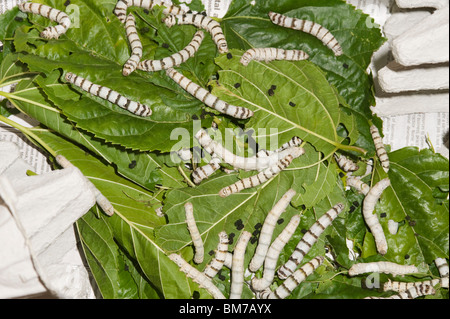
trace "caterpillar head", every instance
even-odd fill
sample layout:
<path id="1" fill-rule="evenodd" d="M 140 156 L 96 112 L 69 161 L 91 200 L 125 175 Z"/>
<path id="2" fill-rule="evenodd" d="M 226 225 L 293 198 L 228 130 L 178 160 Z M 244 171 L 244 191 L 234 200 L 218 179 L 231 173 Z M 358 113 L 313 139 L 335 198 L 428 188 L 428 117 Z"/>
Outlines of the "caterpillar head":
<path id="1" fill-rule="evenodd" d="M 277 14 L 277 13 L 270 11 L 268 14 L 271 20 L 274 20 Z"/>
<path id="2" fill-rule="evenodd" d="M 169 16 L 164 19 L 163 18 L 163 23 L 165 23 L 168 28 L 169 26 L 169 28 L 176 24 L 176 17 L 173 15 L 169 15 Z"/>
<path id="3" fill-rule="evenodd" d="M 229 197 L 227 196 L 231 195 L 231 192 L 229 187 L 226 187 L 222 189 L 219 192 L 219 196 L 222 198 Z"/>
<path id="4" fill-rule="evenodd" d="M 74 76 L 74 74 L 70 72 L 67 72 L 65 76 L 65 78 L 67 81 L 71 81 Z"/>
<path id="5" fill-rule="evenodd" d="M 240 60 L 240 63 L 245 66 L 247 66 L 250 62 L 252 59 L 251 55 L 246 52 L 246 53 L 243 54 Z"/>
<path id="6" fill-rule="evenodd" d="M 225 53 L 229 52 L 228 51 L 228 46 L 226 42 L 224 43 L 222 43 L 220 44 L 218 49 L 220 54 Z"/>

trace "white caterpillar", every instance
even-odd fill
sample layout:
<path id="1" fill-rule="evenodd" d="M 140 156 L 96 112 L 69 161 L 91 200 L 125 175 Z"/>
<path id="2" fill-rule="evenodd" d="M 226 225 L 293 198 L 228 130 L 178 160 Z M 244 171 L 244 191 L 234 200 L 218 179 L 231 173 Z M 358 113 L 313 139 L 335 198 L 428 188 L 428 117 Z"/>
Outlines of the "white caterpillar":
<path id="1" fill-rule="evenodd" d="M 276 165 L 272 166 L 265 170 L 255 175 L 242 179 L 235 183 L 231 185 L 221 189 L 219 192 L 219 196 L 223 198 L 230 196 L 232 194 L 238 193 L 243 190 L 249 188 L 255 187 L 264 183 L 273 177 L 277 175 L 283 170 L 285 169 L 292 163 L 293 159 L 298 157 L 305 153 L 303 148 L 294 148 L 292 154 L 287 155 L 286 157 L 278 161 Z"/>
<path id="2" fill-rule="evenodd" d="M 209 92 L 180 73 L 172 68 L 168 68 L 165 73 L 172 79 L 181 87 L 185 90 L 190 94 L 208 106 L 220 112 L 231 116 L 235 118 L 242 119 L 246 119 L 253 116 L 253 112 L 247 108 L 235 106 L 221 100 L 217 97 L 213 95 Z"/>
<path id="3" fill-rule="evenodd" d="M 136 27 L 134 15 L 130 14 L 127 17 L 125 25 L 126 29 L 127 37 L 131 47 L 131 57 L 128 59 L 123 68 L 123 72 L 122 72 L 124 76 L 128 76 L 130 74 L 135 71 L 142 57 L 143 53 L 143 49 Z"/>
<path id="4" fill-rule="evenodd" d="M 275 291 L 265 290 L 265 293 L 260 296 L 261 298 L 274 299 L 283 299 L 289 296 L 296 287 L 297 287 L 321 265 L 324 261 L 324 257 L 320 256 L 313 259 L 298 269 L 281 284 Z"/>
<path id="5" fill-rule="evenodd" d="M 219 243 L 215 252 L 215 256 L 211 261 L 206 267 L 204 271 L 204 273 L 208 278 L 212 279 L 220 270 L 223 266 L 226 260 L 226 257 L 228 253 L 228 247 L 229 241 L 227 233 L 223 230 L 219 235 Z"/>
<path id="6" fill-rule="evenodd" d="M 253 60 L 260 61 L 264 61 L 267 63 L 274 60 L 278 60 L 297 61 L 305 60 L 309 58 L 308 54 L 301 50 L 287 50 L 276 48 L 253 48 L 246 51 L 242 56 L 239 62 L 245 66 L 246 66 Z"/>
<path id="7" fill-rule="evenodd" d="M 390 167 L 390 162 L 381 137 L 378 128 L 374 125 L 370 126 L 370 130 L 374 143 L 376 150 L 377 155 L 383 168 L 386 173 L 389 171 Z"/>
<path id="8" fill-rule="evenodd" d="M 234 250 L 233 254 L 231 272 L 231 281 L 230 294 L 229 299 L 240 299 L 242 293 L 244 282 L 244 262 L 245 252 L 249 241 L 252 235 L 249 231 L 244 231 L 239 238 Z"/>
<path id="9" fill-rule="evenodd" d="M 381 225 L 376 214 L 374 214 L 374 211 L 376 204 L 381 196 L 381 195 L 386 188 L 390 186 L 390 182 L 389 178 L 385 178 L 372 187 L 365 197 L 363 203 L 363 207 L 362 211 L 365 220 L 374 237 L 377 249 L 378 252 L 382 255 L 386 254 L 388 249 L 386 238 Z"/>
<path id="10" fill-rule="evenodd" d="M 19 9 L 23 12 L 28 12 L 46 17 L 52 21 L 59 23 L 55 26 L 48 27 L 41 32 L 41 37 L 48 39 L 57 39 L 68 30 L 71 24 L 71 21 L 69 17 L 66 13 L 43 4 L 26 2 L 19 4 Z"/>
<path id="11" fill-rule="evenodd" d="M 220 158 L 226 163 L 233 166 L 235 169 L 252 170 L 260 171 L 268 168 L 276 164 L 279 160 L 284 158 L 293 152 L 293 148 L 289 148 L 278 152 L 271 153 L 270 156 L 259 157 L 255 156 L 251 157 L 243 157 L 237 156 L 212 139 L 209 135 L 206 130 L 202 129 L 197 132 L 195 136 L 199 143 L 209 154 L 218 156 Z"/>
<path id="12" fill-rule="evenodd" d="M 338 165 L 342 170 L 346 172 L 350 172 L 357 171 L 359 168 L 359 166 L 354 162 L 350 159 L 343 155 L 336 155 L 335 153 L 335 158 Z"/>
<path id="13" fill-rule="evenodd" d="M 195 268 L 184 260 L 180 255 L 174 253 L 168 256 L 168 257 L 177 264 L 181 271 L 185 273 L 187 277 L 191 278 L 195 282 L 202 288 L 204 288 L 211 294 L 214 299 L 226 299 L 222 293 L 213 283 L 207 276 Z"/>
<path id="14" fill-rule="evenodd" d="M 273 207 L 266 217 L 260 233 L 258 244 L 254 255 L 249 265 L 249 270 L 253 272 L 257 271 L 263 264 L 269 247 L 276 224 L 282 213 L 286 210 L 292 199 L 295 195 L 296 191 L 290 188 Z"/>
<path id="15" fill-rule="evenodd" d="M 196 26 L 197 28 L 201 28 L 209 32 L 217 46 L 220 53 L 224 53 L 228 52 L 228 45 L 226 40 L 222 29 L 220 23 L 211 18 L 201 14 L 177 14 L 171 15 L 164 19 L 164 22 L 169 28 L 176 24 L 181 25 L 188 24 Z"/>
<path id="16" fill-rule="evenodd" d="M 196 223 L 193 212 L 193 204 L 188 202 L 184 205 L 185 209 L 186 219 L 187 226 L 193 242 L 195 250 L 194 261 L 195 263 L 199 264 L 203 262 L 204 254 L 204 247 L 202 239 L 198 229 Z"/>
<path id="17" fill-rule="evenodd" d="M 271 20 L 274 24 L 279 25 L 286 28 L 290 28 L 295 30 L 299 30 L 312 35 L 316 37 L 320 40 L 329 48 L 334 52 L 335 56 L 339 56 L 343 54 L 343 50 L 339 43 L 330 31 L 322 26 L 316 23 L 311 21 L 288 17 L 274 12 L 269 12 L 269 16 Z"/>
<path id="18" fill-rule="evenodd" d="M 370 190 L 370 186 L 362 181 L 360 178 L 353 176 L 348 176 L 347 181 L 347 186 L 353 187 L 361 193 L 365 195 L 367 195 Z"/>
<path id="19" fill-rule="evenodd" d="M 65 74 L 65 79 L 71 83 L 79 87 L 85 91 L 95 96 L 98 96 L 130 112 L 143 117 L 150 116 L 152 113 L 151 109 L 147 106 L 143 104 L 130 100 L 126 98 L 117 92 L 113 90 L 106 87 L 95 84 L 85 79 L 70 72 Z"/>
<path id="20" fill-rule="evenodd" d="M 90 180 L 86 178 L 89 187 L 94 194 L 96 198 L 96 201 L 98 205 L 108 216 L 112 216 L 114 213 L 114 208 L 110 201 L 100 192 Z M 73 167 L 74 165 L 62 155 L 56 155 L 56 160 L 59 165 L 64 168 Z"/>
<path id="21" fill-rule="evenodd" d="M 254 277 L 252 280 L 252 288 L 257 291 L 263 290 L 270 286 L 273 280 L 275 275 L 275 271 L 278 259 L 280 254 L 284 247 L 293 235 L 300 222 L 300 215 L 293 216 L 288 224 L 271 245 L 268 250 L 264 262 L 264 270 L 263 277 L 261 278 Z"/>
<path id="22" fill-rule="evenodd" d="M 318 219 L 310 228 L 305 234 L 299 242 L 291 255 L 286 263 L 279 268 L 277 274 L 280 279 L 284 279 L 291 275 L 295 270 L 323 232 L 334 220 L 344 209 L 344 204 L 338 203 Z"/>
<path id="23" fill-rule="evenodd" d="M 441 287 L 449 289 L 449 279 L 450 278 L 446 277 L 444 278 L 434 279 L 430 280 L 415 282 L 406 282 L 392 281 L 390 280 L 383 285 L 383 291 L 390 291 L 403 292 L 413 287 L 416 287 L 422 285 L 428 285 L 432 286 L 441 285 Z"/>
<path id="24" fill-rule="evenodd" d="M 391 262 L 382 261 L 380 262 L 360 263 L 352 265 L 348 272 L 349 276 L 354 276 L 366 273 L 380 273 L 391 274 L 395 276 L 398 276 L 415 273 L 418 273 L 419 271 L 417 267 L 413 265 L 402 265 Z"/>
<path id="25" fill-rule="evenodd" d="M 126 19 L 127 12 L 127 8 L 133 6 L 141 7 L 141 8 L 149 10 L 153 8 L 155 5 L 164 6 L 165 8 L 163 11 L 164 14 L 182 14 L 185 12 L 177 6 L 172 5 L 167 2 L 163 0 L 119 0 L 116 5 L 115 10 L 114 8 L 114 13 L 123 24 Z"/>
<path id="26" fill-rule="evenodd" d="M 447 277 L 449 277 L 449 266 L 445 258 L 436 258 L 434 262 L 435 262 L 435 264 L 438 269 L 439 273 L 442 278 Z"/>
<path id="27" fill-rule="evenodd" d="M 266 157 L 271 156 L 275 153 L 278 153 L 287 150 L 287 149 L 296 147 L 300 146 L 303 142 L 299 137 L 295 136 L 292 139 L 282 145 L 281 147 L 274 151 L 264 150 L 266 149 L 261 149 L 256 155 L 256 157 Z"/>
<path id="28" fill-rule="evenodd" d="M 194 36 L 192 40 L 185 48 L 178 52 L 168 57 L 164 58 L 160 60 L 145 60 L 140 62 L 137 67 L 140 70 L 152 72 L 156 71 L 165 70 L 173 67 L 178 66 L 185 62 L 195 54 L 198 50 L 204 38 L 204 33 L 201 31 L 197 31 Z"/>
<path id="29" fill-rule="evenodd" d="M 195 170 L 194 170 L 192 174 L 193 180 L 194 183 L 198 185 L 199 184 L 205 179 L 209 178 L 213 173 L 220 169 L 220 165 L 221 161 L 220 158 L 216 157 L 212 157 L 209 163 L 203 166 L 199 167 Z"/>
<path id="30" fill-rule="evenodd" d="M 430 285 L 428 284 L 422 284 L 415 286 L 411 287 L 405 291 L 404 291 L 399 294 L 384 298 L 385 297 L 367 297 L 364 299 L 415 299 L 422 296 L 428 295 L 432 295 L 436 293 L 435 289 Z"/>

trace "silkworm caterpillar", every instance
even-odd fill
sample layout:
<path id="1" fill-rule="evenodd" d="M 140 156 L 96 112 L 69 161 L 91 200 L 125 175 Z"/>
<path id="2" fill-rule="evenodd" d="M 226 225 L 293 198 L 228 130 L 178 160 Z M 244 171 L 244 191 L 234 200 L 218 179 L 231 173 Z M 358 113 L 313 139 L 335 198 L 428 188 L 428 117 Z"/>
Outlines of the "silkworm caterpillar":
<path id="1" fill-rule="evenodd" d="M 362 181 L 360 178 L 353 176 L 348 176 L 347 181 L 347 186 L 353 187 L 361 193 L 365 195 L 367 195 L 370 190 L 370 186 Z"/>
<path id="2" fill-rule="evenodd" d="M 449 275 L 449 266 L 445 258 L 436 258 L 434 262 L 435 262 L 436 267 L 437 267 L 441 277 L 448 277 Z"/>
<path id="3" fill-rule="evenodd" d="M 228 52 L 228 45 L 219 22 L 218 22 L 211 18 L 201 14 L 173 14 L 166 17 L 163 21 L 169 28 L 176 24 L 181 25 L 188 24 L 196 26 L 197 28 L 201 28 L 209 32 L 217 46 L 220 53 L 224 53 Z"/>
<path id="4" fill-rule="evenodd" d="M 308 54 L 301 50 L 287 50 L 276 48 L 253 48 L 246 51 L 242 56 L 239 62 L 245 66 L 246 66 L 253 60 L 260 61 L 264 61 L 267 63 L 274 60 L 278 60 L 297 61 L 305 60 L 309 58 Z"/>
<path id="5" fill-rule="evenodd" d="M 143 53 L 143 47 L 136 29 L 135 19 L 133 15 L 129 14 L 126 19 L 125 25 L 127 37 L 131 47 L 131 57 L 127 61 L 124 66 L 122 72 L 124 76 L 128 76 L 130 74 L 135 71 L 142 57 Z"/>
<path id="6" fill-rule="evenodd" d="M 394 221 L 395 220 L 389 219 L 388 222 L 388 229 L 389 233 L 393 235 L 397 234 L 399 226 L 399 223 Z"/>
<path id="7" fill-rule="evenodd" d="M 384 298 L 385 297 L 367 297 L 364 299 L 414 299 L 423 296 L 428 295 L 432 295 L 436 293 L 435 289 L 430 285 L 428 284 L 422 284 L 411 287 L 405 291 L 400 293 L 400 294 Z"/>
<path id="8" fill-rule="evenodd" d="M 193 242 L 195 250 L 194 261 L 195 263 L 199 264 L 203 262 L 204 254 L 204 247 L 202 239 L 198 229 L 196 223 L 193 212 L 193 204 L 189 202 L 184 205 L 185 209 L 186 219 L 187 226 Z"/>
<path id="9" fill-rule="evenodd" d="M 89 187 L 94 194 L 96 198 L 96 202 L 101 209 L 109 216 L 115 215 L 114 214 L 114 208 L 110 201 L 100 192 L 90 180 L 86 178 L 86 181 Z M 64 168 L 73 167 L 74 167 L 74 165 L 62 155 L 57 155 L 55 159 L 60 166 Z"/>
<path id="10" fill-rule="evenodd" d="M 264 264 L 264 270 L 263 277 L 261 278 L 254 277 L 252 280 L 252 288 L 257 291 L 263 290 L 270 286 L 274 278 L 277 261 L 281 252 L 286 244 L 290 240 L 294 233 L 300 222 L 300 215 L 293 216 L 288 224 L 270 246 L 265 257 Z"/>
<path id="11" fill-rule="evenodd" d="M 231 116 L 235 118 L 242 119 L 246 119 L 253 116 L 253 112 L 247 108 L 235 106 L 221 100 L 217 97 L 213 95 L 203 88 L 172 68 L 168 68 L 165 73 L 185 90 L 190 94 L 208 106 L 220 112 Z"/>
<path id="12" fill-rule="evenodd" d="M 19 4 L 19 9 L 23 12 L 27 12 L 40 15 L 58 23 L 58 25 L 45 28 L 41 33 L 41 37 L 48 39 L 57 39 L 68 30 L 71 24 L 71 20 L 67 14 L 61 11 L 43 4 L 26 2 Z"/>
<path id="13" fill-rule="evenodd" d="M 69 72 L 65 74 L 65 79 L 76 86 L 93 95 L 109 101 L 130 112 L 143 117 L 150 116 L 152 113 L 151 109 L 146 105 L 136 102 L 126 98 L 117 92 L 109 88 L 95 84 L 86 79 Z"/>
<path id="14" fill-rule="evenodd" d="M 305 32 L 314 36 L 321 40 L 323 44 L 333 51 L 335 56 L 339 56 L 343 54 L 342 47 L 330 31 L 322 26 L 316 23 L 311 21 L 288 17 L 274 12 L 269 12 L 269 16 L 272 22 L 277 25 L 284 27 Z"/>
<path id="15" fill-rule="evenodd" d="M 310 228 L 304 235 L 299 242 L 291 255 L 286 263 L 279 268 L 277 274 L 280 279 L 284 279 L 291 275 L 295 271 L 296 267 L 300 264 L 304 257 L 310 250 L 320 236 L 323 232 L 334 220 L 344 209 L 344 204 L 338 203 L 318 219 Z"/>
<path id="16" fill-rule="evenodd" d="M 195 54 L 198 50 L 204 38 L 204 33 L 201 31 L 197 31 L 193 37 L 192 41 L 182 50 L 168 57 L 164 58 L 160 60 L 145 60 L 140 62 L 137 67 L 140 70 L 152 72 L 156 71 L 165 70 L 173 67 L 178 66 L 185 62 Z"/>
<path id="17" fill-rule="evenodd" d="M 276 165 L 272 166 L 265 170 L 257 174 L 241 180 L 231 185 L 221 189 L 219 192 L 219 196 L 223 198 L 227 197 L 232 194 L 237 193 L 245 189 L 255 187 L 259 185 L 264 183 L 273 177 L 277 175 L 291 164 L 294 158 L 296 158 L 304 154 L 304 148 L 295 148 L 292 153 L 288 155 L 284 158 L 278 161 Z"/>
<path id="18" fill-rule="evenodd" d="M 417 267 L 413 265 L 402 265 L 391 262 L 382 261 L 380 262 L 359 263 L 352 265 L 348 272 L 349 276 L 355 276 L 360 274 L 369 273 L 380 273 L 391 274 L 395 276 L 403 275 L 407 274 L 418 273 L 419 271 Z"/>
<path id="19" fill-rule="evenodd" d="M 263 265 L 272 237 L 272 236 L 278 220 L 283 212 L 286 210 L 292 199 L 295 195 L 296 191 L 290 188 L 273 207 L 269 212 L 265 219 L 263 226 L 262 226 L 257 248 L 253 257 L 249 265 L 249 269 L 252 273 L 256 271 Z"/>
<path id="20" fill-rule="evenodd" d="M 182 161 L 190 161 L 192 158 L 193 157 L 191 152 L 189 148 L 183 148 L 176 152 L 178 156 L 179 156 Z"/>
<path id="21" fill-rule="evenodd" d="M 298 269 L 290 276 L 274 291 L 269 293 L 265 297 L 268 299 L 283 299 L 290 295 L 295 288 L 297 287 L 309 276 L 322 264 L 324 260 L 324 256 L 316 257 Z"/>
<path id="22" fill-rule="evenodd" d="M 229 242 L 227 233 L 223 230 L 219 235 L 219 243 L 215 252 L 215 256 L 211 261 L 206 267 L 204 271 L 204 273 L 208 278 L 212 279 L 220 270 L 223 266 L 225 262 L 228 251 L 228 246 Z"/>
<path id="23" fill-rule="evenodd" d="M 126 19 L 127 9 L 128 7 L 135 6 L 143 8 L 148 10 L 152 9 L 155 5 L 164 6 L 163 13 L 166 14 L 183 14 L 184 12 L 182 9 L 176 6 L 172 5 L 167 2 L 163 0 L 119 0 L 115 6 L 114 13 L 123 24 Z"/>
<path id="24" fill-rule="evenodd" d="M 240 299 L 241 297 L 244 281 L 244 260 L 246 248 L 250 239 L 252 235 L 249 231 L 243 231 L 235 247 L 233 254 L 232 264 L 231 271 L 231 281 L 230 294 L 229 299 Z"/>
<path id="25" fill-rule="evenodd" d="M 383 169 L 386 173 L 389 171 L 390 167 L 390 163 L 389 158 L 386 151 L 380 134 L 378 128 L 374 125 L 370 126 L 370 130 L 374 143 L 376 150 L 377 155 L 383 168 Z"/>
<path id="26" fill-rule="evenodd" d="M 363 203 L 363 207 L 362 211 L 365 220 L 374 237 L 378 253 L 385 255 L 388 249 L 386 238 L 381 225 L 376 214 L 374 214 L 374 211 L 376 204 L 381 196 L 381 195 L 386 188 L 390 186 L 390 182 L 389 178 L 385 178 L 372 187 L 365 197 Z"/>
<path id="27" fill-rule="evenodd" d="M 175 262 L 180 269 L 184 273 L 201 287 L 206 289 L 210 293 L 214 299 L 226 299 L 222 293 L 213 283 L 207 276 L 195 268 L 183 259 L 180 255 L 174 253 L 168 256 L 171 260 Z"/>
<path id="28" fill-rule="evenodd" d="M 203 166 L 199 167 L 192 173 L 193 181 L 197 185 L 201 183 L 201 181 L 208 178 L 215 172 L 220 168 L 221 159 L 217 157 L 212 157 L 209 163 Z"/>
<path id="29" fill-rule="evenodd" d="M 209 135 L 206 130 L 200 129 L 195 135 L 195 136 L 199 143 L 209 154 L 218 156 L 220 158 L 226 163 L 233 166 L 235 169 L 252 170 L 256 170 L 260 171 L 275 165 L 279 160 L 284 158 L 293 152 L 293 148 L 289 148 L 279 152 L 274 152 L 269 155 L 271 156 L 259 157 L 255 156 L 251 157 L 243 157 L 237 156 L 212 139 Z"/>
<path id="30" fill-rule="evenodd" d="M 350 159 L 343 155 L 336 155 L 335 153 L 335 158 L 338 165 L 342 170 L 346 172 L 350 172 L 357 171 L 359 168 L 359 166 L 354 162 Z"/>
<path id="31" fill-rule="evenodd" d="M 224 262 L 224 266 L 230 269 L 232 268 L 232 262 L 233 254 L 231 252 L 227 252 L 225 258 Z"/>
<path id="32" fill-rule="evenodd" d="M 413 287 L 416 287 L 422 285 L 429 285 L 434 287 L 435 286 L 440 284 L 442 288 L 448 288 L 449 286 L 449 280 L 448 276 L 443 278 L 435 279 L 423 281 L 415 282 L 406 282 L 392 281 L 390 280 L 383 285 L 383 291 L 390 291 L 403 292 Z"/>

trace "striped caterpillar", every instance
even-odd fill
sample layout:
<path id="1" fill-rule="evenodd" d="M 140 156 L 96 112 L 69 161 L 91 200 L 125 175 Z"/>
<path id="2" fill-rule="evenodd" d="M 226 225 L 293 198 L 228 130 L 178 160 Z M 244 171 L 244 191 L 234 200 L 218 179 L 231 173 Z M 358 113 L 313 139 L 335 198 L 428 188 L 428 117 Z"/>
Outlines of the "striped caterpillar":
<path id="1" fill-rule="evenodd" d="M 115 6 L 114 13 L 123 24 L 126 19 L 127 9 L 128 7 L 135 6 L 140 7 L 144 9 L 150 10 L 156 5 L 166 7 L 163 11 L 164 14 L 182 14 L 185 12 L 178 7 L 170 4 L 163 0 L 119 0 Z"/>
<path id="2" fill-rule="evenodd" d="M 388 156 L 384 146 L 383 141 L 380 135 L 378 128 L 374 125 L 370 126 L 370 130 L 374 143 L 376 150 L 377 155 L 383 168 L 386 173 L 389 171 L 390 167 L 389 157 Z"/>
<path id="3" fill-rule="evenodd" d="M 127 17 L 125 25 L 126 29 L 127 37 L 131 47 L 131 57 L 128 59 L 123 68 L 123 76 L 127 76 L 135 71 L 142 57 L 143 53 L 143 47 L 136 29 L 135 19 L 133 15 L 129 14 Z"/>
<path id="4" fill-rule="evenodd" d="M 291 255 L 286 263 L 279 268 L 277 274 L 280 279 L 284 279 L 291 275 L 295 271 L 296 267 L 300 264 L 304 257 L 309 251 L 323 232 L 334 220 L 344 209 L 344 204 L 338 203 L 318 219 L 310 228 L 305 234 L 299 242 Z"/>
<path id="5" fill-rule="evenodd" d="M 191 42 L 182 50 L 168 57 L 164 58 L 160 60 L 145 60 L 140 62 L 137 67 L 140 70 L 152 72 L 156 71 L 165 70 L 179 65 L 185 62 L 195 54 L 198 50 L 204 38 L 204 33 L 201 31 L 197 31 L 194 36 Z"/>
<path id="6" fill-rule="evenodd" d="M 99 207 L 109 216 L 115 215 L 114 214 L 114 208 L 111 203 L 95 186 L 90 180 L 86 178 L 87 183 L 89 187 L 94 194 L 96 198 L 96 201 Z M 74 167 L 74 165 L 62 155 L 57 155 L 56 158 L 57 163 L 63 168 Z"/>
<path id="7" fill-rule="evenodd" d="M 231 116 L 235 118 L 242 119 L 246 119 L 253 116 L 253 112 L 247 108 L 231 105 L 221 100 L 203 88 L 172 68 L 168 68 L 165 73 L 180 86 L 190 94 L 208 106 L 220 112 Z"/>
<path id="8" fill-rule="evenodd" d="M 273 207 L 266 217 L 260 233 L 258 244 L 254 255 L 249 265 L 249 270 L 253 272 L 257 271 L 263 264 L 268 250 L 276 224 L 282 213 L 286 210 L 292 199 L 295 195 L 296 191 L 290 188 Z"/>
<path id="9" fill-rule="evenodd" d="M 222 293 L 213 283 L 207 276 L 198 270 L 183 259 L 180 255 L 174 253 L 168 256 L 172 261 L 176 263 L 180 270 L 186 274 L 186 276 L 190 278 L 195 282 L 202 288 L 204 288 L 211 294 L 214 299 L 226 299 Z"/>
<path id="10" fill-rule="evenodd" d="M 388 249 L 386 238 L 381 225 L 376 214 L 374 214 L 374 211 L 376 204 L 381 196 L 381 195 L 386 188 L 390 186 L 390 182 L 389 178 L 385 178 L 372 187 L 367 194 L 364 199 L 362 212 L 365 220 L 374 237 L 377 249 L 378 252 L 382 255 L 386 254 Z"/>
<path id="11" fill-rule="evenodd" d="M 213 156 L 215 155 L 222 159 L 226 163 L 233 166 L 235 169 L 252 170 L 260 171 L 275 165 L 279 160 L 284 158 L 293 152 L 293 148 L 289 148 L 278 152 L 272 152 L 269 156 L 259 157 L 255 156 L 251 157 L 243 157 L 237 156 L 212 139 L 209 135 L 206 130 L 202 129 L 195 134 L 195 136 L 199 143 L 205 150 L 207 152 Z"/>
<path id="12" fill-rule="evenodd" d="M 240 59 L 240 63 L 246 66 L 253 60 L 260 61 L 264 61 L 267 63 L 274 60 L 278 60 L 297 61 L 305 60 L 309 58 L 309 55 L 303 51 L 299 50 L 287 50 L 276 48 L 253 48 L 246 51 Z"/>
<path id="13" fill-rule="evenodd" d="M 311 21 L 288 17 L 274 12 L 269 12 L 269 16 L 272 22 L 275 24 L 283 27 L 301 31 L 312 35 L 322 41 L 324 45 L 325 45 L 334 52 L 335 56 L 339 56 L 343 54 L 343 50 L 339 43 L 329 30 L 318 24 Z"/>
<path id="14" fill-rule="evenodd" d="M 173 14 L 166 17 L 163 21 L 169 28 L 176 24 L 181 25 L 189 24 L 205 30 L 209 32 L 217 46 L 220 53 L 224 53 L 228 52 L 228 45 L 219 22 L 218 22 L 211 18 L 201 14 Z"/>
<path id="15" fill-rule="evenodd" d="M 294 148 L 291 154 L 287 155 L 285 158 L 281 159 L 274 165 L 268 168 L 257 174 L 241 180 L 231 185 L 221 189 L 219 192 L 219 196 L 223 198 L 230 196 L 232 194 L 238 193 L 243 190 L 249 188 L 255 187 L 264 183 L 273 177 L 277 175 L 283 170 L 285 169 L 292 163 L 293 159 L 298 157 L 304 154 L 304 148 Z"/>
<path id="16" fill-rule="evenodd" d="M 209 163 L 208 164 L 201 167 L 199 167 L 192 173 L 193 181 L 197 185 L 201 183 L 203 180 L 208 178 L 215 172 L 220 168 L 221 159 L 217 157 L 212 157 Z"/>
<path id="17" fill-rule="evenodd" d="M 303 141 L 298 137 L 296 136 L 295 135 L 292 139 L 287 142 L 283 144 L 280 148 L 274 151 L 270 151 L 262 149 L 256 154 L 256 157 L 267 157 L 273 155 L 274 153 L 278 153 L 286 150 L 290 148 L 293 148 L 301 145 Z"/>
<path id="18" fill-rule="evenodd" d="M 445 258 L 436 258 L 434 262 L 435 262 L 435 264 L 438 269 L 439 273 L 441 277 L 449 277 L 449 266 Z"/>
<path id="19" fill-rule="evenodd" d="M 58 23 L 58 25 L 54 26 L 48 27 L 41 32 L 41 37 L 48 39 L 57 39 L 68 30 L 71 24 L 71 21 L 69 17 L 66 13 L 43 4 L 26 2 L 19 4 L 19 9 L 23 12 L 27 12 L 40 15 Z"/>
<path id="20" fill-rule="evenodd" d="M 338 165 L 343 171 L 348 172 L 353 172 L 358 170 L 359 168 L 359 166 L 354 162 L 350 159 L 343 155 L 336 155 L 335 153 L 335 158 Z"/>
<path id="21" fill-rule="evenodd" d="M 264 272 L 262 278 L 258 278 L 254 277 L 252 280 L 252 288 L 257 291 L 263 290 L 269 287 L 273 280 L 275 275 L 275 271 L 278 259 L 280 254 L 284 247 L 293 235 L 300 222 L 300 215 L 294 215 L 291 219 L 287 226 L 285 228 L 273 242 L 269 248 L 266 256 L 264 262 Z"/>
<path id="22" fill-rule="evenodd" d="M 244 260 L 246 248 L 250 239 L 252 235 L 249 231 L 244 231 L 239 238 L 234 250 L 233 254 L 231 272 L 231 283 L 230 294 L 229 299 L 240 299 L 242 293 L 244 282 Z"/>
<path id="23" fill-rule="evenodd" d="M 219 243 L 215 252 L 215 256 L 211 261 L 206 267 L 203 273 L 209 278 L 212 279 L 220 270 L 223 266 L 226 260 L 226 257 L 228 253 L 228 247 L 229 241 L 227 233 L 223 230 L 219 235 Z"/>
<path id="24" fill-rule="evenodd" d="M 349 176 L 347 179 L 347 186 L 353 187 L 361 193 L 365 195 L 367 195 L 370 190 L 370 186 L 362 181 L 360 178 L 353 176 Z"/>
<path id="25" fill-rule="evenodd" d="M 435 286 L 440 284 L 442 288 L 449 288 L 449 278 L 447 277 L 443 277 L 445 278 L 441 278 L 423 281 L 417 282 L 406 282 L 392 281 L 390 280 L 383 285 L 383 291 L 390 291 L 403 292 L 413 287 L 417 287 L 423 285 L 429 285 L 434 287 Z"/>
<path id="26" fill-rule="evenodd" d="M 151 109 L 147 106 L 143 104 L 130 100 L 126 98 L 117 92 L 113 90 L 106 87 L 95 84 L 81 77 L 70 72 L 65 74 L 65 79 L 76 86 L 93 95 L 98 96 L 130 112 L 143 117 L 152 115 Z"/>
<path id="27" fill-rule="evenodd" d="M 352 265 L 348 272 L 349 276 L 354 276 L 366 273 L 380 273 L 391 274 L 395 276 L 405 275 L 407 274 L 418 273 L 419 271 L 416 266 L 412 265 L 402 265 L 391 262 L 382 261 L 380 262 L 360 263 Z"/>
<path id="28" fill-rule="evenodd" d="M 367 297 L 364 299 L 414 299 L 422 296 L 429 295 L 434 295 L 436 292 L 434 288 L 430 285 L 428 284 L 422 284 L 415 286 L 411 287 L 405 291 L 404 291 L 399 294 L 384 298 L 382 297 Z"/>
<path id="29" fill-rule="evenodd" d="M 204 254 L 204 247 L 202 239 L 198 229 L 196 223 L 193 212 L 193 204 L 188 202 L 184 205 L 185 209 L 186 219 L 187 226 L 193 242 L 195 250 L 194 261 L 195 263 L 199 264 L 203 262 Z"/>
<path id="30" fill-rule="evenodd" d="M 281 284 L 275 291 L 271 292 L 270 289 L 264 290 L 264 293 L 260 293 L 260 298 L 271 299 L 283 299 L 290 295 L 295 288 L 296 288 L 322 264 L 324 260 L 324 256 L 316 257 L 298 269 Z"/>

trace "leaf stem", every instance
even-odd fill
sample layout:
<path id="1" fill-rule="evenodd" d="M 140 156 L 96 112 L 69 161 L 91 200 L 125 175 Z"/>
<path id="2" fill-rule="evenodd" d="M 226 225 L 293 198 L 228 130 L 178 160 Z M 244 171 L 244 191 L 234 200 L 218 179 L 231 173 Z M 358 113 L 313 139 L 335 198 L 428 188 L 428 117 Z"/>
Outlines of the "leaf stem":
<path id="1" fill-rule="evenodd" d="M 184 179 L 187 183 L 187 184 L 193 188 L 197 187 L 196 186 L 188 177 L 183 170 L 182 166 L 180 164 L 178 167 L 178 170 L 183 177 Z"/>

